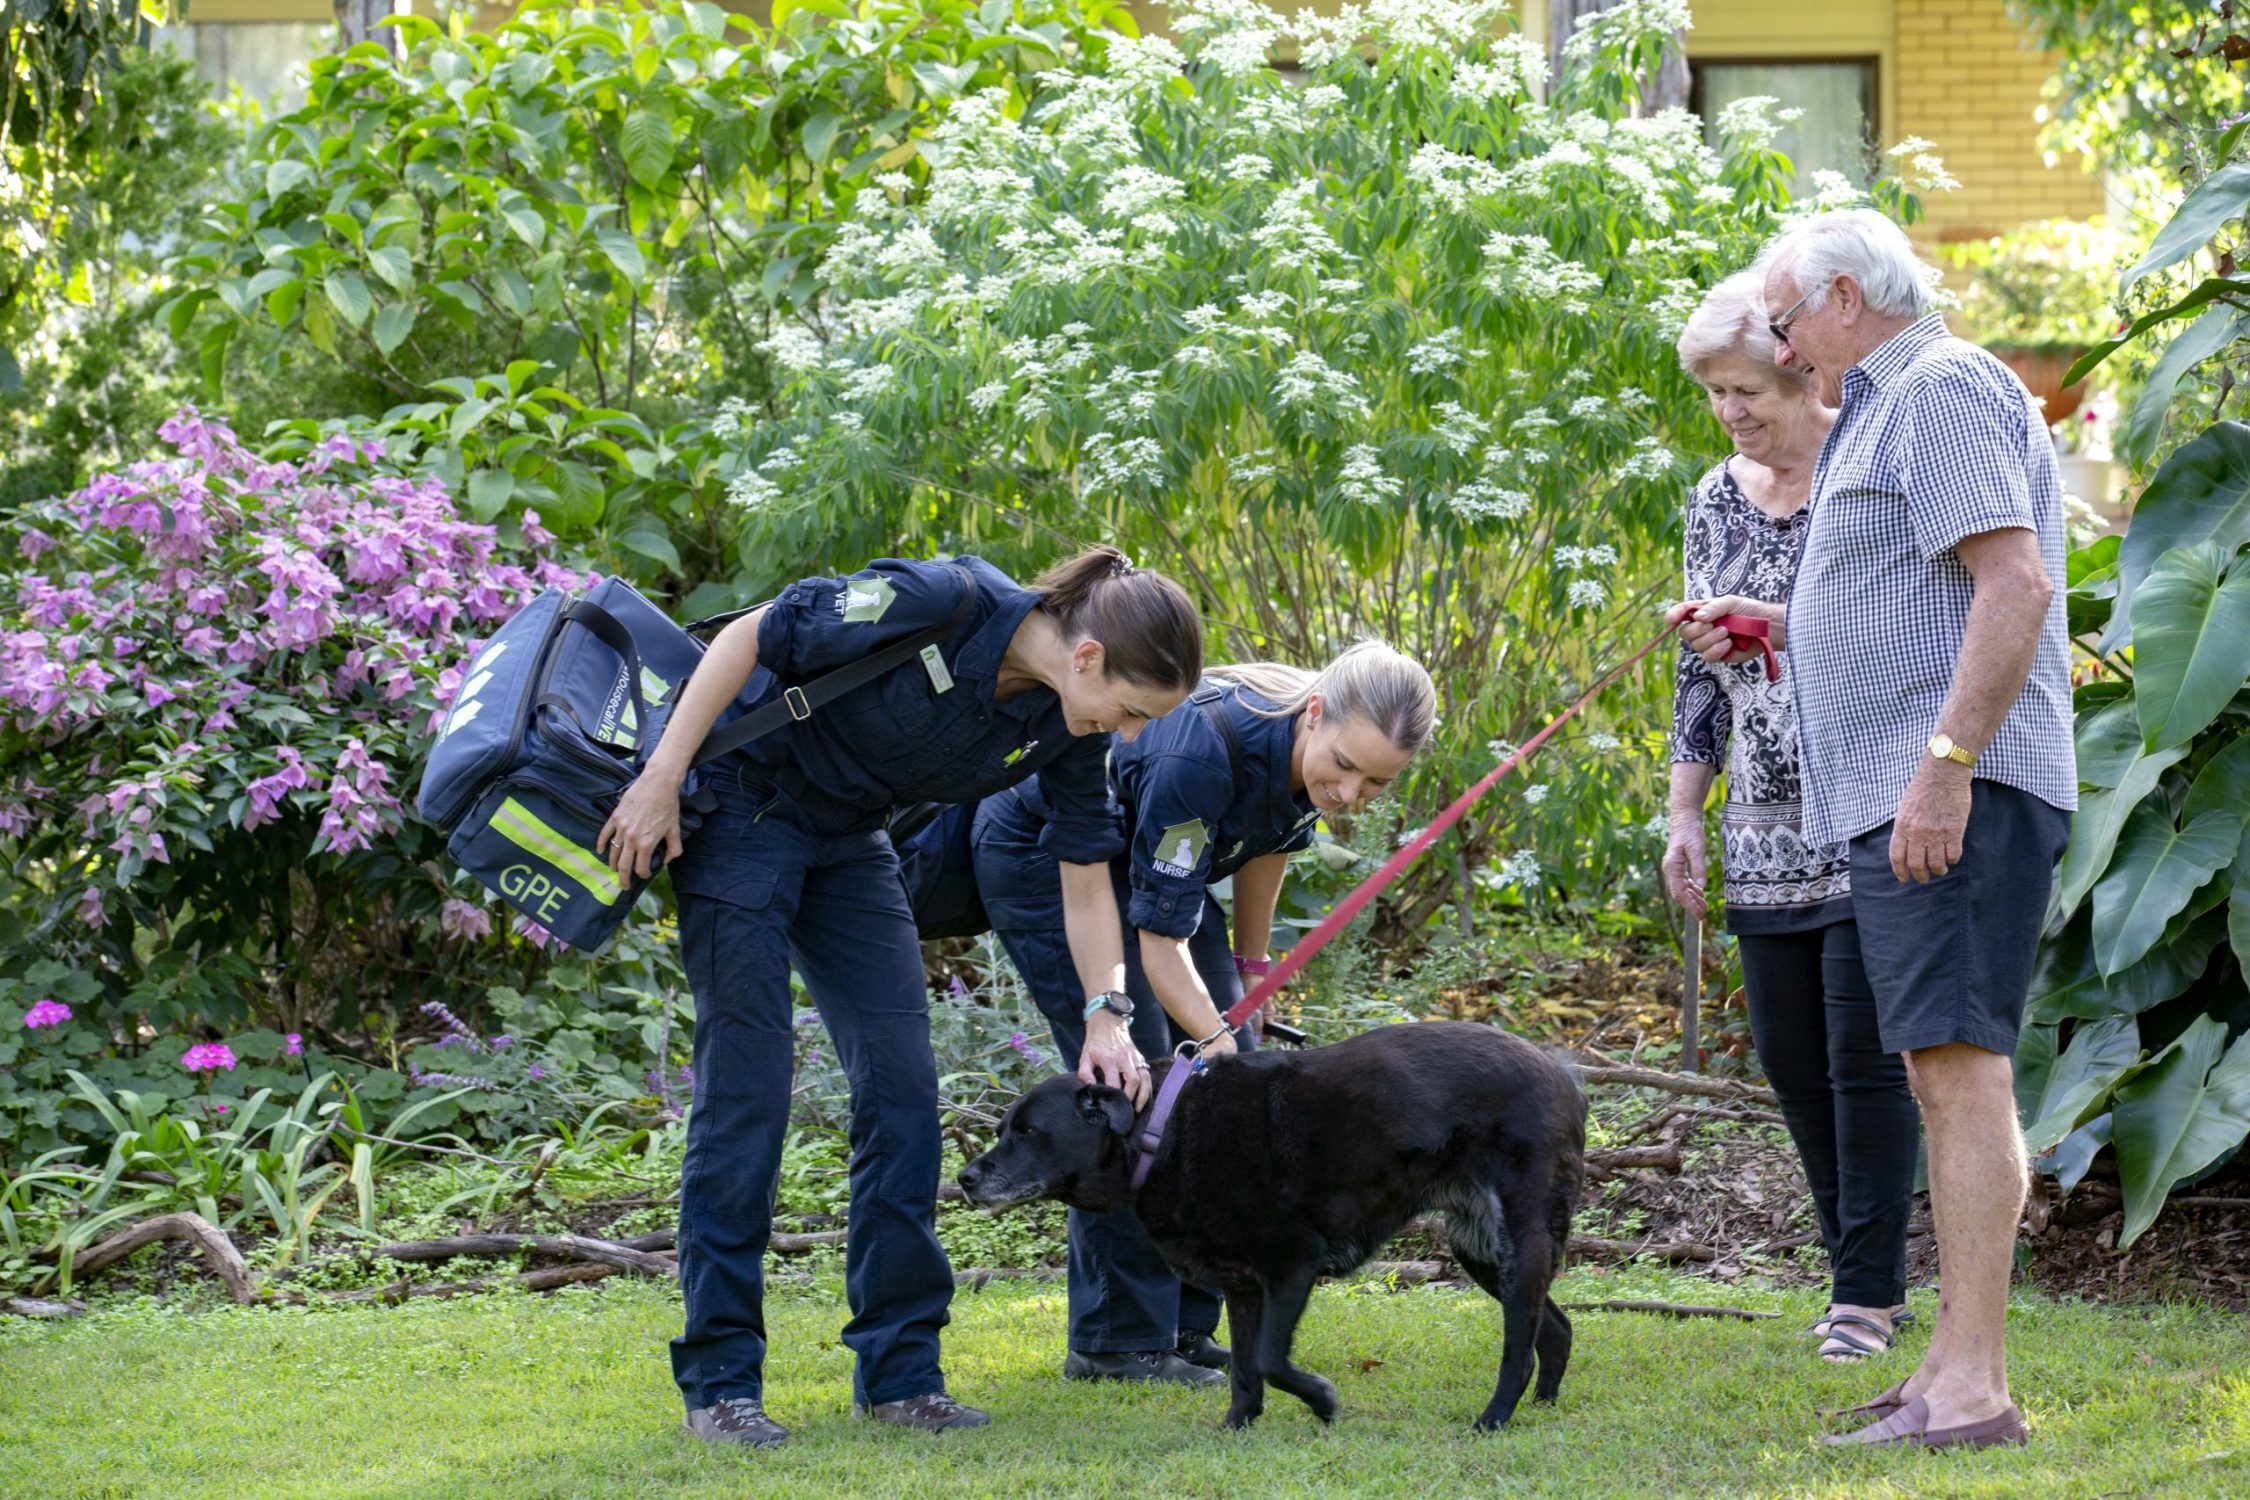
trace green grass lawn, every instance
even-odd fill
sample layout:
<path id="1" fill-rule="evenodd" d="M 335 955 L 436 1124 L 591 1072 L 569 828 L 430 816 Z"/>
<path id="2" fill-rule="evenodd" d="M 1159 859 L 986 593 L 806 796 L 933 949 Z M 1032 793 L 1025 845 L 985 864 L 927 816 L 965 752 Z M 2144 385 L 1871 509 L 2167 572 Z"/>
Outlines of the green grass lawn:
<path id="1" fill-rule="evenodd" d="M 1814 1409 L 1868 1396 L 1905 1370 L 1927 1336 L 1917 1329 L 1891 1358 L 1854 1369 L 1822 1365 L 1797 1331 L 1818 1309 L 1813 1295 L 1577 1271 L 1561 1299 L 1658 1295 L 1780 1310 L 1785 1317 L 1755 1324 L 1581 1312 L 1575 1361 L 1556 1408 L 1526 1406 L 1509 1432 L 1474 1438 L 1466 1425 L 1488 1397 L 1501 1336 L 1498 1308 L 1479 1292 L 1324 1287 L 1301 1330 L 1300 1361 L 1338 1381 L 1344 1414 L 1324 1430 L 1292 1399 L 1275 1394 L 1259 1427 L 1241 1436 L 1217 1429 L 1225 1393 L 1063 1384 L 1061 1288 L 999 1285 L 958 1299 L 946 1349 L 951 1388 L 994 1413 L 991 1429 L 940 1439 L 852 1422 L 840 1296 L 797 1293 L 775 1298 L 768 1405 L 796 1434 L 783 1451 L 711 1450 L 683 1435 L 664 1345 L 679 1320 L 672 1288 L 615 1281 L 546 1298 L 517 1295 L 399 1307 L 183 1314 L 143 1304 L 62 1324 L 0 1324 L 0 1492 L 27 1496 L 912 1495 L 1660 1495 L 2242 1495 L 2250 1492 L 2250 1332 L 2240 1316 L 2201 1307 L 2105 1308 L 2022 1298 L 2010 1318 L 2017 1387 L 2037 1434 L 2030 1450 L 1969 1455 L 1830 1453 L 1813 1448 Z M 1925 1330 L 1935 1305 L 1917 1294 Z"/>

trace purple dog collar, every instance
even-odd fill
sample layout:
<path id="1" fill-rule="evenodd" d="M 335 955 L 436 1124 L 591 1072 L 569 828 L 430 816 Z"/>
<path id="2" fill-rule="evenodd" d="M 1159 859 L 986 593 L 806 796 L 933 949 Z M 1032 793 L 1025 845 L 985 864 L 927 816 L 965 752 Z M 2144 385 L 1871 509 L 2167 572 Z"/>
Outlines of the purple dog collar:
<path id="1" fill-rule="evenodd" d="M 1131 1187 L 1137 1191 L 1144 1183 L 1151 1169 L 1171 1114 L 1186 1083 L 1199 1064 L 1188 1059 L 1175 1056 L 1148 1115 L 1137 1136 L 1138 1156 L 1131 1177 Z"/>

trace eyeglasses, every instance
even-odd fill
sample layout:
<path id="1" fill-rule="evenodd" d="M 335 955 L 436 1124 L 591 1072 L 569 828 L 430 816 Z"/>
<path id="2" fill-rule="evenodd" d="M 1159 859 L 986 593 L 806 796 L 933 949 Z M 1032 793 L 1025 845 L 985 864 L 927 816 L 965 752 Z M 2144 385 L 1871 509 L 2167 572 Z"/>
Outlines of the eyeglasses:
<path id="1" fill-rule="evenodd" d="M 1791 324 L 1796 321 L 1812 294 L 1812 290 L 1808 290 L 1786 311 L 1777 319 L 1769 322 L 1767 326 L 1772 337 L 1779 343 L 1785 344 L 1789 342 L 1788 330 Z"/>
<path id="2" fill-rule="evenodd" d="M 1811 294 L 1808 290 L 1785 312 L 1777 319 L 1770 321 L 1767 326 L 1771 335 L 1777 343 L 1787 344 L 1789 340 L 1788 328 L 1795 321 Z"/>

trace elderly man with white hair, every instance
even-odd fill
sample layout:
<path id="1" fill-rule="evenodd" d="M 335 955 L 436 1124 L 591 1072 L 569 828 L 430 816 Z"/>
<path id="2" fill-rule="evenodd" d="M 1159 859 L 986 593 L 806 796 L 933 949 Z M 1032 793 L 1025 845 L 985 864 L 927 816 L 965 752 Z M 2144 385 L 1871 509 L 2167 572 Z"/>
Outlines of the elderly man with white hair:
<path id="1" fill-rule="evenodd" d="M 1927 1131 L 1941 1289 L 1939 1315 L 1921 1368 L 1849 1414 L 1872 1422 L 1829 1443 L 1939 1447 L 2023 1444 L 2029 1433 L 2008 1389 L 2003 1339 L 2006 1299 L 2028 1168 L 2012 1095 L 2012 1060 L 2055 866 L 2067 842 L 2077 791 L 2063 602 L 2064 554 L 2058 469 L 2039 407 L 2004 365 L 1946 332 L 1905 235 L 1878 212 L 1855 210 L 1817 215 L 1778 237 L 1759 262 L 1781 364 L 1811 370 L 1840 406 L 1814 475 L 1809 538 L 1785 612 L 1744 599 L 1715 599 L 1698 612 L 1779 615 L 1796 685 L 1806 841 L 1848 840 L 1853 908 L 1885 1048 L 1903 1053 Z M 1722 630 L 1688 641 L 1711 661 L 1736 659 Z"/>

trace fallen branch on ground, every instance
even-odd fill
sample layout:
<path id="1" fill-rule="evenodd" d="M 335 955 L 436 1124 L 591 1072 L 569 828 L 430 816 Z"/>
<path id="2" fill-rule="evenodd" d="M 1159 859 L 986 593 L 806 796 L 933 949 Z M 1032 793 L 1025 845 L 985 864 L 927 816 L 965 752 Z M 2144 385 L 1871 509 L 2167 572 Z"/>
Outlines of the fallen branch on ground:
<path id="1" fill-rule="evenodd" d="M 564 1266 L 544 1268 L 505 1278 L 480 1278 L 455 1283 L 419 1284 L 403 1280 L 382 1287 L 324 1294 L 324 1300 L 347 1303 L 380 1302 L 394 1305 L 412 1298 L 431 1297 L 447 1298 L 510 1287 L 528 1291 L 544 1291 L 619 1274 L 624 1268 L 612 1263 L 584 1261 Z M 304 1300 L 301 1294 L 291 1294 L 291 1300 Z"/>
<path id="2" fill-rule="evenodd" d="M 678 1276 L 675 1262 L 618 1243 L 574 1235 L 489 1234 L 450 1237 L 432 1240 L 378 1245 L 371 1252 L 388 1259 L 414 1263 L 444 1260 L 459 1256 L 488 1257 L 530 1252 L 572 1257 L 669 1279 Z"/>
<path id="3" fill-rule="evenodd" d="M 256 1278 L 225 1234 L 197 1213 L 181 1212 L 149 1219 L 112 1235 L 73 1261 L 73 1276 L 85 1277 L 144 1246 L 160 1240 L 186 1241 L 199 1249 L 225 1283 L 237 1304 L 249 1304 L 260 1298 Z M 59 1273 L 51 1273 L 42 1281 L 59 1279 Z"/>
<path id="4" fill-rule="evenodd" d="M 0 1313 L 30 1318 L 47 1319 L 67 1317 L 85 1313 L 88 1305 L 75 1298 L 62 1301 L 12 1296 L 0 1300 Z"/>
<path id="5" fill-rule="evenodd" d="M 1577 1074 L 1583 1082 L 1590 1084 L 1617 1084 L 1731 1101 L 1747 1101 L 1771 1105 L 1779 1105 L 1773 1091 L 1730 1079 L 1699 1075 L 1681 1074 L 1628 1065 L 1580 1066 Z"/>
<path id="6" fill-rule="evenodd" d="M 1680 1317 L 1732 1318 L 1751 1321 L 1778 1318 L 1780 1313 L 1726 1307 L 1627 1299 L 1612 1299 L 1592 1302 L 1574 1302 L 1560 1305 L 1570 1311 L 1590 1310 L 1655 1313 Z"/>
<path id="7" fill-rule="evenodd" d="M 1682 1170 L 1682 1159 L 1678 1150 L 1669 1146 L 1640 1146 L 1586 1151 L 1585 1156 L 1585 1174 L 1590 1179 L 1610 1176 L 1626 1170 L 1649 1168 L 1675 1172 Z"/>

